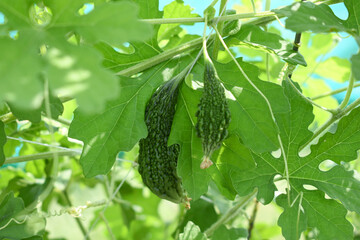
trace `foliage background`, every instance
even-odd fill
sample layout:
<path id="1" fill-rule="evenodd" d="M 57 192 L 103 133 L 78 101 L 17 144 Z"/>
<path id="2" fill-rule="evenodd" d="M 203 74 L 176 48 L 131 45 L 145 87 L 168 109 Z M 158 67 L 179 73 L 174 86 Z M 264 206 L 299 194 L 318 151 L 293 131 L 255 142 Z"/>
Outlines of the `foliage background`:
<path id="1" fill-rule="evenodd" d="M 81 239 L 86 231 L 91 231 L 90 238 L 95 239 L 170 239 L 174 233 L 181 232 L 188 221 L 193 221 L 203 232 L 233 205 L 211 181 L 207 194 L 192 202 L 191 209 L 185 215 L 183 206 L 176 205 L 164 200 L 159 199 L 143 186 L 140 176 L 132 164 L 137 155 L 137 146 L 127 152 L 121 152 L 110 173 L 92 178 L 84 178 L 83 171 L 78 162 L 78 156 L 67 156 L 59 158 L 58 175 L 51 193 L 42 204 L 41 209 L 47 218 L 32 217 L 26 224 L 35 231 L 44 228 L 46 220 L 45 231 L 41 231 L 45 239 Z M 301 86 L 305 96 L 314 97 L 335 89 L 346 86 L 349 77 L 350 57 L 359 51 L 355 41 L 352 37 L 345 38 L 346 34 L 327 34 L 319 35 L 304 33 L 300 51 L 308 63 L 308 68 L 299 66 L 293 76 Z M 77 140 L 67 138 L 69 126 L 78 103 L 82 104 L 80 99 L 67 101 L 63 104 L 64 110 L 58 122 L 53 123 L 44 115 L 41 122 L 33 119 L 34 115 L 23 111 L 18 113 L 18 121 L 5 125 L 6 135 L 17 139 L 8 138 L 4 150 L 6 158 L 24 156 L 49 151 L 53 145 L 67 149 L 81 150 L 82 144 Z M 5 164 L 0 171 L 0 202 L 9 197 L 8 193 L 14 191 L 16 197 L 23 199 L 25 206 L 31 205 L 41 193 L 51 174 L 51 160 L 44 159 L 25 163 Z M 252 234 L 252 239 L 282 239 L 281 230 L 277 222 L 283 209 L 273 203 L 265 206 L 259 203 L 256 222 Z M 160 1 L 158 9 L 171 16 L 173 4 L 182 9 L 182 17 L 202 15 L 206 1 Z M 158 30 L 165 33 L 159 45 L 165 48 L 170 38 L 194 38 L 190 35 L 202 35 L 203 23 L 191 25 L 172 26 L 172 28 Z M 264 63 L 266 52 L 243 47 L 232 47 L 233 51 L 247 62 L 251 62 L 262 70 L 260 76 L 263 80 L 267 78 Z M 60 211 L 72 206 L 83 206 L 89 201 L 101 204 L 108 199 L 119 185 L 120 190 L 113 200 L 115 204 L 110 204 L 104 212 L 102 207 L 91 207 L 83 211 L 79 219 L 73 217 L 76 213 Z M 239 229 L 236 236 L 245 236 L 244 232 L 248 227 L 248 221 L 245 216 L 251 216 L 256 202 L 250 201 L 244 213 L 229 223 Z M 344 97 L 344 93 L 318 100 L 318 104 L 330 108 L 336 108 Z M 270 79 L 275 83 L 283 63 L 276 55 L 271 55 L 270 60 L 272 69 Z M 268 26 L 269 32 L 277 33 L 291 42 L 294 34 L 274 22 Z M 253 12 L 251 1 L 230 1 L 228 7 L 232 7 L 239 12 Z M 327 113 L 314 108 L 315 120 L 310 127 L 312 131 L 329 117 Z M 360 228 L 360 219 L 358 214 L 349 211 L 347 217 L 354 226 L 357 234 Z M 341 19 L 347 19 L 344 3 L 330 6 Z M 117 88 L 112 85 L 107 89 L 101 87 L 105 100 L 115 94 L 112 90 Z M 346 169 L 359 170 L 359 159 L 350 163 L 343 163 Z M 125 54 L 132 53 L 131 45 L 123 44 L 115 47 Z M 229 232 L 220 227 L 214 234 L 212 239 L 219 239 Z M 270 9 L 292 3 L 292 1 L 278 1 L 272 0 Z M 95 101 L 84 104 L 90 112 L 102 101 Z M 286 185 L 282 180 L 276 183 L 279 190 L 276 195 L 284 192 Z M 255 1 L 258 11 L 263 10 L 265 1 Z M 224 51 L 220 51 L 220 61 L 229 62 Z M 167 64 L 171 72 L 178 62 L 174 61 Z M 92 42 L 94 38 L 85 28 L 84 32 Z M 352 100 L 359 97 L 359 91 L 354 90 Z M 309 231 L 304 234 L 309 240 L 314 232 Z M 1 113 L 8 113 L 8 107 L 4 104 Z M 51 128 L 52 124 L 56 132 L 52 140 Z M 320 166 L 326 169 L 331 167 L 331 163 Z M 312 74 L 313 66 L 317 66 L 316 73 Z M 17 33 L 12 31 L 11 35 L 16 39 Z M 98 49 L 106 48 L 98 43 Z M 61 43 L 53 41 L 54 47 Z M 19 139 L 28 140 L 33 142 L 18 141 Z M 81 99 L 81 93 L 74 92 Z M 23 120 L 30 117 L 34 121 Z M 1 45 L 4 50 L 9 46 Z M 236 197 L 235 202 L 242 200 Z M 52 112 L 57 108 L 53 105 Z M 7 22 L 0 17 L 0 21 Z M 88 6 L 85 10 L 91 11 Z M 0 210 L 6 207 L 1 205 Z M 0 72 L 8 70 L 3 68 Z M 93 95 L 97 95 L 96 90 Z"/>

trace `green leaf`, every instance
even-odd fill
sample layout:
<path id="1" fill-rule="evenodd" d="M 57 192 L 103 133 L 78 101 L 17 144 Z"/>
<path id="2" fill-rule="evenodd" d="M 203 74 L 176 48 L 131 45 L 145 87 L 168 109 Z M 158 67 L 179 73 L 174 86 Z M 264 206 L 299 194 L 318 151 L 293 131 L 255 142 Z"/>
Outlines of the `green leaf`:
<path id="1" fill-rule="evenodd" d="M 248 237 L 248 233 L 247 229 L 241 228 L 232 228 L 228 229 L 226 226 L 222 225 L 216 229 L 213 234 L 211 238 L 211 240 L 222 240 L 226 239 L 237 240 L 243 239 Z"/>
<path id="2" fill-rule="evenodd" d="M 197 106 L 200 100 L 200 93 L 190 89 L 186 84 L 182 84 L 178 98 L 177 109 L 175 114 L 171 133 L 169 137 L 169 146 L 176 143 L 180 144 L 180 154 L 178 158 L 177 173 L 182 179 L 182 185 L 192 199 L 196 200 L 197 199 L 208 190 L 208 186 L 210 179 L 210 177 L 207 172 L 200 168 L 200 165 L 203 154 L 201 144 L 201 139 L 197 137 L 195 127 L 196 119 L 195 114 L 197 110 Z"/>
<path id="3" fill-rule="evenodd" d="M 56 96 L 54 96 L 50 91 L 49 96 L 49 102 L 50 106 L 51 116 L 53 119 L 58 119 L 59 116 L 62 115 L 63 111 L 64 111 L 64 107 L 60 99 Z M 46 111 L 47 113 L 46 109 L 45 102 L 43 102 L 42 106 L 42 110 L 47 116 Z"/>
<path id="4" fill-rule="evenodd" d="M 205 240 L 207 239 L 205 235 L 201 232 L 199 227 L 194 224 L 193 222 L 189 221 L 184 229 L 184 232 L 179 235 L 179 240 Z"/>
<path id="5" fill-rule="evenodd" d="M 83 0 L 75 1 L 66 0 L 61 2 L 45 1 L 44 5 L 52 11 L 52 17 L 48 25 L 43 26 L 36 24 L 34 13 L 29 15 L 34 7 L 33 1 L 18 0 L 10 2 L 0 1 L 0 9 L 6 16 L 8 27 L 19 31 L 18 40 L 12 40 L 6 37 L 0 38 L 0 50 L 7 61 L 0 62 L 0 97 L 15 107 L 31 111 L 39 108 L 42 101 L 42 83 L 40 79 L 41 74 L 49 80 L 51 89 L 54 94 L 66 94 L 76 97 L 84 111 L 95 112 L 102 109 L 105 101 L 112 99 L 117 95 L 117 89 L 116 78 L 108 71 L 102 68 L 101 63 L 102 59 L 100 55 L 89 46 L 78 46 L 70 45 L 67 39 L 75 34 L 93 44 L 102 41 L 114 44 L 121 44 L 127 41 L 140 41 L 151 37 L 151 26 L 137 20 L 137 8 L 135 4 L 128 2 L 111 2 L 99 4 L 95 4 L 95 9 L 88 14 L 78 14 L 79 9 L 87 2 Z"/>
<path id="6" fill-rule="evenodd" d="M 208 169 L 208 171 L 219 189 L 223 195 L 232 200 L 234 199 L 234 188 L 230 176 L 231 172 L 234 167 L 239 168 L 244 170 L 255 167 L 255 162 L 252 156 L 251 151 L 242 144 L 241 143 L 236 135 L 230 135 L 224 142 L 220 149 L 214 153 L 212 159 L 214 160 L 215 164 Z M 214 171 L 217 174 L 210 174 Z M 217 170 L 212 170 L 213 167 Z M 219 171 L 220 173 L 216 172 Z"/>
<path id="7" fill-rule="evenodd" d="M 315 190 L 309 191 L 302 189 L 301 192 L 303 192 L 302 205 L 305 215 L 306 219 L 307 220 L 303 219 L 302 213 L 300 213 L 300 219 L 298 227 L 299 231 L 305 227 L 305 221 L 308 228 L 317 229 L 317 236 L 314 238 L 321 240 L 331 239 L 334 238 L 344 240 L 353 238 L 353 228 L 351 224 L 345 218 L 347 213 L 346 209 L 342 205 L 336 201 L 331 199 L 325 199 L 324 193 Z M 294 220 L 290 221 L 289 218 L 287 223 L 284 223 L 283 233 L 289 233 L 289 231 L 294 230 Z M 286 203 L 284 203 L 285 210 L 284 214 L 289 214 L 289 211 L 294 211 L 293 209 L 289 209 L 289 205 Z M 293 188 L 295 192 L 299 193 L 298 189 Z M 295 239 L 294 237 L 289 239 Z"/>
<path id="8" fill-rule="evenodd" d="M 229 105 L 232 119 L 230 123 L 229 130 L 230 134 L 235 134 L 241 139 L 243 143 L 255 152 L 263 152 L 275 150 L 278 148 L 277 132 L 267 104 L 262 96 L 253 88 L 239 71 L 238 67 L 233 62 L 226 64 L 215 64 L 219 76 L 225 87 L 233 95 L 229 101 Z M 258 77 L 259 72 L 258 68 L 239 59 L 238 62 L 252 82 L 256 85 L 271 102 L 274 113 L 283 112 L 288 110 L 288 104 L 281 87 L 273 83 L 261 81 Z"/>
<path id="9" fill-rule="evenodd" d="M 280 216 L 278 220 L 278 224 L 282 229 L 282 235 L 288 240 L 296 240 L 300 239 L 301 234 L 307 227 L 305 215 L 303 210 L 301 209 L 302 201 L 303 200 L 301 195 L 296 196 L 299 198 L 294 199 L 290 206 L 288 205 L 287 196 L 283 194 L 276 198 L 276 202 L 279 206 L 283 207 L 284 211 Z"/>
<path id="10" fill-rule="evenodd" d="M 299 157 L 299 147 L 312 137 L 312 133 L 307 129 L 313 118 L 311 104 L 305 101 L 295 91 L 288 82 L 282 82 L 291 106 L 291 111 L 275 115 L 280 131 L 280 136 L 284 147 L 289 171 L 290 195 L 290 204 L 285 200 L 283 194 L 279 199 L 278 204 L 284 208 L 283 215 L 279 218 L 279 223 L 283 229 L 284 237 L 291 239 L 297 239 L 302 230 L 309 228 L 317 229 L 317 239 L 328 239 L 334 236 L 340 239 L 349 239 L 352 234 L 352 225 L 345 219 L 346 211 L 345 206 L 348 210 L 360 212 L 360 204 L 355 200 L 360 198 L 360 181 L 355 178 L 353 172 L 346 171 L 343 166 L 338 165 L 327 171 L 320 170 L 319 165 L 325 160 L 330 159 L 339 165 L 340 161 L 348 162 L 357 158 L 356 152 L 360 147 L 360 124 L 357 120 L 360 114 L 359 108 L 352 111 L 349 115 L 342 118 L 339 122 L 335 133 L 327 133 L 319 139 L 319 143 L 311 147 L 311 153 L 304 157 Z M 274 175 L 281 175 L 285 180 L 284 161 L 283 156 L 276 157 L 268 153 L 263 154 L 253 154 L 257 166 L 244 172 L 239 168 L 234 168 L 231 176 L 235 188 L 240 195 L 244 195 L 254 188 L 258 188 L 258 199 L 266 204 L 273 199 L 276 188 L 273 182 Z M 325 193 L 333 199 L 338 199 L 343 205 L 334 200 L 325 199 Z M 307 184 L 319 190 L 313 191 L 307 190 Z"/>
<path id="11" fill-rule="evenodd" d="M 15 105 L 14 104 L 9 102 L 8 105 L 11 111 L 18 120 L 28 120 L 34 123 L 39 123 L 41 120 L 41 109 L 40 107 L 35 109 L 25 109 L 19 108 Z"/>
<path id="12" fill-rule="evenodd" d="M 0 3 L 0 11 L 5 15 L 7 20 L 9 20 L 5 23 L 12 29 L 15 29 L 20 30 L 25 28 L 25 29 L 31 26 L 30 24 L 31 24 L 29 17 L 29 9 L 32 4 L 34 4 L 34 0 L 25 1 L 27 0 L 15 0 L 10 2 L 5 0 L 1 0 Z"/>
<path id="13" fill-rule="evenodd" d="M 118 94 L 119 88 L 117 83 L 117 79 L 111 72 L 104 69 L 101 65 L 101 57 L 98 52 L 89 47 L 81 46 L 76 47 L 69 44 L 54 40 L 52 47 L 49 48 L 45 56 L 48 63 L 47 72 L 51 89 L 54 94 L 69 96 L 75 96 L 82 110 L 89 113 L 101 111 L 105 100 L 114 99 Z"/>
<path id="14" fill-rule="evenodd" d="M 139 42 L 129 41 L 129 46 L 131 51 L 129 52 L 119 52 L 118 48 L 125 47 L 122 45 L 117 44 L 112 46 L 108 44 L 104 43 L 96 44 L 96 48 L 102 52 L 104 57 L 104 61 L 103 63 L 105 67 L 115 72 L 118 72 L 156 55 L 160 53 L 161 49 L 159 48 L 157 38 L 159 29 L 161 25 L 157 24 L 153 25 L 152 38 L 145 42 Z M 146 19 L 162 18 L 163 12 L 159 11 L 159 2 L 156 0 L 133 0 L 131 1 L 139 5 L 139 18 Z"/>
<path id="15" fill-rule="evenodd" d="M 135 51 L 129 54 L 127 53 L 121 53 L 116 50 L 111 46 L 105 43 L 100 43 L 96 44 L 96 48 L 103 54 L 104 60 L 103 64 L 106 68 L 115 72 L 119 72 L 120 71 L 128 68 L 144 60 L 154 56 L 160 53 L 160 51 L 153 47 L 145 43 L 130 43 L 134 50 Z"/>
<path id="16" fill-rule="evenodd" d="M 81 16 L 75 26 L 76 30 L 87 40 L 94 43 L 100 41 L 104 41 L 111 44 L 115 44 L 127 41 L 139 41 L 151 36 L 151 30 L 150 26 L 144 23 L 137 21 L 137 15 L 138 9 L 136 5 L 128 2 L 109 2 L 109 3 L 98 6 L 93 11 L 86 15 Z"/>
<path id="17" fill-rule="evenodd" d="M 167 69 L 176 66 L 177 60 L 175 61 L 167 62 L 150 69 L 137 78 L 126 78 L 124 77 L 120 79 L 119 86 L 122 90 L 117 99 L 108 103 L 105 109 L 97 114 L 88 115 L 81 111 L 81 107 L 75 111 L 75 115 L 69 130 L 69 136 L 80 140 L 84 142 L 84 148 L 80 160 L 84 173 L 85 177 L 92 177 L 101 174 L 105 174 L 109 171 L 113 164 L 117 155 L 121 151 L 130 151 L 139 140 L 147 136 L 147 129 L 144 121 L 144 117 L 146 104 L 157 87 L 164 81 L 168 80 L 170 76 Z"/>
<path id="18" fill-rule="evenodd" d="M 42 234 L 45 228 L 45 218 L 41 217 L 36 213 L 26 215 L 26 217 L 23 215 L 19 215 L 24 209 L 24 204 L 22 198 L 15 198 L 13 193 L 11 191 L 3 200 L 0 204 L 0 227 L 1 229 L 0 234 L 0 238 L 22 239 L 36 235 Z"/>
<path id="19" fill-rule="evenodd" d="M 360 68 L 357 66 L 360 66 L 360 54 L 356 54 L 358 55 L 354 55 L 351 57 L 352 69 L 353 76 L 356 80 L 360 80 Z"/>
<path id="20" fill-rule="evenodd" d="M 136 3 L 139 7 L 139 18 L 143 19 L 147 19 L 162 18 L 163 16 L 163 12 L 159 10 L 159 1 L 157 0 L 132 0 L 132 2 Z M 152 33 L 152 38 L 147 43 L 146 41 L 146 45 L 149 45 L 154 48 L 158 50 L 160 50 L 159 46 L 158 45 L 158 41 L 157 36 L 158 38 L 158 32 L 161 25 L 155 24 L 156 25 L 152 25 L 153 30 Z"/>
<path id="21" fill-rule="evenodd" d="M 346 31 L 347 29 L 344 25 L 342 20 L 335 16 L 331 9 L 328 5 L 324 4 L 317 5 L 311 2 L 296 2 L 289 6 L 272 10 L 274 12 L 277 14 L 282 14 L 289 18 L 285 19 L 286 28 L 296 32 L 312 31 L 315 32 L 331 32 Z"/>
<path id="22" fill-rule="evenodd" d="M 181 232 L 184 230 L 185 225 L 189 222 L 191 222 L 198 226 L 201 231 L 204 231 L 210 227 L 213 223 L 217 221 L 219 217 L 215 210 L 214 205 L 214 204 L 209 202 L 202 199 L 197 199 L 199 200 L 193 201 L 191 203 L 191 207 L 186 213 L 181 223 L 178 228 Z"/>
<path id="23" fill-rule="evenodd" d="M 67 0 L 62 2 L 45 1 L 45 5 L 49 6 L 53 13 L 52 23 L 50 24 L 65 31 L 71 29 L 84 37 L 86 41 L 93 43 L 104 41 L 110 44 L 117 44 L 129 41 L 139 41 L 151 37 L 151 30 L 150 25 L 137 21 L 138 8 L 135 4 L 128 2 L 110 2 L 96 5 L 93 11 L 85 15 L 78 15 L 77 12 L 83 3 L 87 2 L 83 0 L 74 2 Z"/>
<path id="24" fill-rule="evenodd" d="M 346 27 L 350 30 L 352 30 L 356 33 L 354 34 L 360 35 L 360 5 L 359 1 L 355 0 L 345 0 L 344 3 L 349 13 L 348 19 L 345 22 Z"/>
<path id="25" fill-rule="evenodd" d="M 5 161 L 4 148 L 6 141 L 5 126 L 3 122 L 1 120 L 0 123 L 0 166 L 2 166 Z"/>
<path id="26" fill-rule="evenodd" d="M 323 191 L 332 198 L 340 200 L 348 210 L 355 211 L 360 214 L 360 203 L 354 199 L 360 199 L 360 181 L 354 177 L 354 172 L 346 171 L 343 166 L 337 165 L 328 171 L 324 172 L 320 172 L 318 168 L 319 164 L 329 159 L 338 164 L 341 162 L 348 162 L 357 159 L 357 151 L 360 147 L 360 124 L 358 120 L 360 116 L 360 108 L 356 108 L 347 116 L 341 119 L 334 134 L 329 132 L 324 135 L 319 141 L 317 145 L 311 147 L 311 154 L 303 160 L 302 166 L 297 168 L 290 172 L 292 176 L 298 180 L 300 180 L 304 183 L 312 185 Z"/>
<path id="27" fill-rule="evenodd" d="M 11 103 L 8 103 L 9 107 L 14 115 L 19 120 L 28 120 L 34 123 L 39 123 L 41 120 L 41 114 L 42 112 L 46 114 L 45 101 L 45 99 L 42 103 L 41 107 L 36 109 L 31 110 L 29 109 L 22 109 L 15 106 Z M 62 103 L 59 98 L 54 96 L 51 93 L 49 98 L 50 104 L 51 118 L 56 119 L 62 114 L 64 109 Z"/>
<path id="28" fill-rule="evenodd" d="M 40 107 L 42 102 L 42 98 L 37 96 L 37 95 L 42 93 L 42 84 L 38 77 L 40 69 L 43 69 L 41 58 L 38 54 L 38 49 L 34 48 L 37 42 L 36 35 L 31 35 L 33 36 L 21 37 L 17 40 L 15 40 L 4 38 L 0 38 L 0 51 L 2 54 L 2 58 L 7 59 L 6 61 L 1 61 L 0 64 L 0 98 L 22 109 L 36 109 Z"/>
<path id="29" fill-rule="evenodd" d="M 262 30 L 259 26 L 246 24 L 242 26 L 240 31 L 226 39 L 228 46 L 242 46 L 261 50 L 278 55 L 282 59 L 287 62 L 294 65 L 299 64 L 304 66 L 308 66 L 307 65 L 303 56 L 298 52 L 293 50 L 293 44 L 283 39 L 280 35 L 269 32 Z"/>
<path id="30" fill-rule="evenodd" d="M 191 13 L 193 9 L 188 5 L 184 5 L 184 1 L 174 1 L 164 7 L 164 13 L 163 18 L 184 18 L 199 17 L 199 15 L 194 13 Z M 181 32 L 180 24 L 162 24 L 160 28 L 158 34 L 158 38 L 159 42 L 163 40 L 169 39 L 174 36 Z M 190 24 L 185 24 L 187 25 L 191 25 L 194 23 L 188 23 Z"/>

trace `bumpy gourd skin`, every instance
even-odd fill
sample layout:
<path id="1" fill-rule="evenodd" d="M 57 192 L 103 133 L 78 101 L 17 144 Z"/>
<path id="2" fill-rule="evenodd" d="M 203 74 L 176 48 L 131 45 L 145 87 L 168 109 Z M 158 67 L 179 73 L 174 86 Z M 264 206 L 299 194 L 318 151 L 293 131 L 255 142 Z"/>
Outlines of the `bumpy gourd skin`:
<path id="1" fill-rule="evenodd" d="M 168 141 L 175 112 L 175 106 L 177 101 L 178 89 L 178 82 L 176 78 L 161 86 L 152 96 L 146 107 L 145 116 L 145 120 L 148 130 L 148 136 L 144 139 L 140 140 L 139 159 L 139 173 L 141 174 L 144 184 L 154 193 L 161 198 L 177 203 L 185 202 L 184 191 L 181 185 L 181 180 L 176 174 L 177 161 L 180 150 L 180 146 L 176 144 L 168 146 Z"/>
<path id="2" fill-rule="evenodd" d="M 213 164 L 210 158 L 213 152 L 220 147 L 222 142 L 226 137 L 228 133 L 227 129 L 230 121 L 230 113 L 225 95 L 224 89 L 219 80 L 213 63 L 209 60 L 205 60 L 204 85 L 204 91 L 199 104 L 197 114 L 196 112 L 197 120 L 196 129 L 198 137 L 202 138 L 202 144 L 204 155 L 203 161 L 200 166 L 202 169 L 207 168 Z"/>

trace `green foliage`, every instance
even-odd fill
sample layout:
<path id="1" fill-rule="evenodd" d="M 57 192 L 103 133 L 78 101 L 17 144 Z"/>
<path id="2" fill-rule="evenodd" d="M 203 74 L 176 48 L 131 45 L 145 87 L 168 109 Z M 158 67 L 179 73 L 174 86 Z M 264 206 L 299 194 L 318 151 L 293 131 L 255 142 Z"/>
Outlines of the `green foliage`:
<path id="1" fill-rule="evenodd" d="M 308 1 L 296 3 L 269 11 L 261 12 L 264 1 L 245 1 L 240 5 L 228 6 L 222 39 L 236 57 L 232 59 L 212 35 L 206 40 L 214 66 L 202 58 L 200 47 L 202 37 L 188 34 L 183 25 L 192 25 L 204 20 L 181 0 L 171 1 L 160 12 L 158 0 L 69 1 L 0 0 L 0 45 L 0 239 L 188 239 L 245 239 L 251 234 L 251 239 L 356 239 L 360 222 L 360 189 L 358 152 L 360 148 L 360 100 L 340 103 L 334 98 L 327 80 L 343 83 L 360 79 L 360 56 L 355 48 L 350 58 L 327 55 L 342 41 L 337 32 L 345 32 L 360 45 L 360 5 L 358 0 L 344 0 L 344 5 L 349 14 L 347 20 L 340 20 L 329 6 L 333 1 L 316 4 Z M 268 25 L 275 17 L 285 17 L 286 29 L 302 33 L 299 53 L 275 25 Z M 210 21 L 219 14 L 212 1 L 205 12 Z M 210 157 L 214 164 L 206 169 L 199 168 L 204 155 Z M 186 201 L 190 200 L 190 210 L 178 203 Z M 257 215 L 252 211 L 255 201 L 258 210 Z M 49 102 L 51 117 L 44 105 Z M 249 224 L 255 228 L 249 234 Z M 348 98 L 353 87 L 349 84 Z"/>
<path id="2" fill-rule="evenodd" d="M 15 41 L 6 36 L 0 36 L 0 49 L 6 61 L 1 62 L 0 73 L 2 77 L 0 95 L 2 99 L 23 110 L 34 110 L 39 108 L 41 104 L 42 81 L 39 75 L 49 79 L 51 90 L 56 94 L 74 96 L 86 112 L 94 112 L 103 108 L 105 101 L 115 98 L 118 92 L 118 87 L 115 77 L 108 71 L 100 67 L 102 58 L 96 50 L 82 44 L 75 46 L 66 41 L 73 34 L 81 36 L 83 42 L 93 43 L 104 41 L 110 43 L 121 43 L 131 40 L 142 40 L 150 36 L 150 29 L 148 25 L 136 21 L 137 10 L 136 6 L 127 2 L 100 4 L 91 12 L 85 15 L 79 15 L 77 12 L 86 1 L 63 1 L 59 2 L 45 1 L 43 7 L 49 8 L 49 15 L 46 24 L 39 24 L 36 20 L 36 16 L 27 13 L 33 8 L 40 7 L 33 1 L 26 1 L 21 0 L 13 2 L 0 1 L 0 10 L 8 20 L 4 26 L 9 30 L 18 30 L 18 36 Z M 19 82 L 12 79 L 18 79 L 23 87 L 18 87 Z M 39 48 L 43 49 L 39 56 Z M 97 79 L 102 79 L 101 85 Z M 113 31 L 114 27 L 118 31 Z"/>
<path id="3" fill-rule="evenodd" d="M 0 213 L 1 217 L 0 222 L 1 229 L 0 234 L 0 239 L 22 239 L 32 237 L 43 234 L 43 230 L 45 226 L 45 218 L 37 215 L 37 213 L 33 213 L 32 215 L 24 215 L 22 211 L 24 210 L 24 204 L 22 198 L 13 197 L 15 195 L 11 192 L 0 202 Z"/>

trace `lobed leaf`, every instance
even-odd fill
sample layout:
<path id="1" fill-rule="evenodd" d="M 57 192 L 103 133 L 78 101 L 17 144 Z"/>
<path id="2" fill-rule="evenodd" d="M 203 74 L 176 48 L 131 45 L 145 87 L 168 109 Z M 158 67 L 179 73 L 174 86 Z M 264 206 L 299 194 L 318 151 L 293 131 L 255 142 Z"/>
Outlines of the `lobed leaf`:
<path id="1" fill-rule="evenodd" d="M 95 50 L 88 46 L 81 45 L 80 42 L 96 43 L 103 41 L 112 44 L 122 44 L 128 41 L 137 41 L 148 39 L 151 35 L 151 27 L 147 24 L 137 21 L 138 10 L 135 4 L 126 1 L 105 3 L 100 1 L 96 1 L 94 10 L 87 14 L 80 14 L 79 9 L 87 2 L 83 0 L 75 1 L 44 1 L 44 5 L 51 11 L 48 18 L 49 22 L 46 26 L 37 24 L 34 12 L 35 1 L 18 0 L 9 2 L 1 0 L 0 5 L 0 11 L 4 13 L 7 19 L 6 26 L 8 30 L 17 30 L 18 34 L 15 41 L 5 36 L 0 37 L 0 49 L 2 56 L 9 60 L 0 62 L 0 72 L 1 76 L 0 88 L 6 90 L 0 90 L 0 98 L 12 104 L 14 108 L 24 109 L 35 112 L 27 114 L 32 121 L 37 121 L 39 117 L 39 108 L 42 103 L 42 85 L 41 76 L 49 79 L 51 91 L 55 94 L 66 94 L 77 98 L 84 111 L 93 113 L 103 108 L 106 100 L 114 99 L 117 95 L 118 87 L 115 77 L 101 66 L 102 57 Z M 73 37 L 79 40 L 72 45 L 68 43 Z"/>

